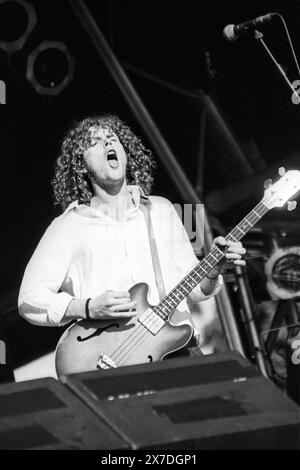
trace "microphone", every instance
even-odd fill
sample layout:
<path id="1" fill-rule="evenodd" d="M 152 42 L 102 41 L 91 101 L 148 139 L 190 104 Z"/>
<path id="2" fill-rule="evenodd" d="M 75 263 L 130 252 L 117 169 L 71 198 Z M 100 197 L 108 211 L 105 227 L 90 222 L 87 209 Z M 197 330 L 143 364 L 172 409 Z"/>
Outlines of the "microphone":
<path id="1" fill-rule="evenodd" d="M 223 31 L 223 35 L 226 40 L 230 41 L 234 41 L 238 39 L 241 35 L 249 31 L 256 29 L 256 27 L 264 24 L 272 20 L 274 16 L 278 15 L 278 13 L 268 13 L 270 14 L 263 15 L 249 21 L 235 25 L 231 24 L 226 26 Z"/>

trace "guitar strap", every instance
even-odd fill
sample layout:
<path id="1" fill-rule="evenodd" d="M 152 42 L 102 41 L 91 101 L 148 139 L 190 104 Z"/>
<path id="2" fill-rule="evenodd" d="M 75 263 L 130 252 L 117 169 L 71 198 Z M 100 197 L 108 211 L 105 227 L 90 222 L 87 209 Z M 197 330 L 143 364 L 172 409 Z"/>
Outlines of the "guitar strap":
<path id="1" fill-rule="evenodd" d="M 151 219 L 151 201 L 147 198 L 141 196 L 140 201 L 140 208 L 144 215 L 147 228 L 152 260 L 155 276 L 156 283 L 159 295 L 161 301 L 166 295 L 166 293 L 160 264 L 158 255 L 157 246 L 154 234 L 153 227 Z M 194 337 L 187 347 L 188 355 L 193 356 L 202 356 L 202 353 L 199 347 L 196 343 Z M 173 353 L 173 357 L 176 357 L 177 353 Z M 190 320 L 193 326 L 194 326 L 192 318 Z M 178 355 L 180 356 L 180 351 Z"/>
<path id="2" fill-rule="evenodd" d="M 148 236 L 151 254 L 156 283 L 159 295 L 160 301 L 165 297 L 166 293 L 165 287 L 164 283 L 158 254 L 157 245 L 154 234 L 153 227 L 151 219 L 151 202 L 149 199 L 141 197 L 140 204 L 140 208 L 144 215 L 148 233 Z"/>

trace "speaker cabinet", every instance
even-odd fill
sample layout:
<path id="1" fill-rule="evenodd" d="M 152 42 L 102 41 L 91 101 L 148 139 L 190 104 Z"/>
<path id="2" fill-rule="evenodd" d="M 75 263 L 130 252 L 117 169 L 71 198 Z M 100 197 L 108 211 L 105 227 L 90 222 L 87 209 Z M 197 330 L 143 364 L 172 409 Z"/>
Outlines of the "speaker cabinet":
<path id="1" fill-rule="evenodd" d="M 203 357 L 172 359 L 157 363 L 65 376 L 62 381 L 82 400 L 91 407 L 104 422 L 118 433 L 131 449 L 299 449 L 299 408 L 268 380 L 261 376 L 249 362 L 236 353 L 223 353 Z"/>
<path id="2" fill-rule="evenodd" d="M 23 449 L 123 449 L 128 446 L 113 432 L 109 426 L 102 421 L 72 393 L 61 384 L 52 378 L 42 379 L 4 385 L 0 387 L 0 450 Z"/>

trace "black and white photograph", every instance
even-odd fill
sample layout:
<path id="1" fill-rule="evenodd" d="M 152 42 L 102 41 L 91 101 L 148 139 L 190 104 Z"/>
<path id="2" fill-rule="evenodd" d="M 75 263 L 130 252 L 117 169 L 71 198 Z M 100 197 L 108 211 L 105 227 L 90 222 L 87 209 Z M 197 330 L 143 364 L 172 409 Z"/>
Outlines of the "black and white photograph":
<path id="1" fill-rule="evenodd" d="M 0 150 L 1 154 L 0 313 L 0 451 L 89 450 L 96 465 L 118 465 L 129 468 L 144 465 L 200 465 L 203 451 L 300 450 L 300 0 L 40 0 L 0 0 Z"/>

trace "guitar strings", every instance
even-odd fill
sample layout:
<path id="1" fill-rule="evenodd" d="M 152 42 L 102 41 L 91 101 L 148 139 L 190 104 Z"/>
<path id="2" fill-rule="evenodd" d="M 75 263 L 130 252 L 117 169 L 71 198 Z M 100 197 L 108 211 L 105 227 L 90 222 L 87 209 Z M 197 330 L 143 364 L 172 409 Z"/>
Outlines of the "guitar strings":
<path id="1" fill-rule="evenodd" d="M 113 353 L 113 355 L 117 353 L 116 359 L 120 354 L 124 354 L 121 356 L 120 361 L 124 360 L 128 356 L 141 340 L 146 339 L 145 336 L 149 336 L 149 333 L 152 334 L 140 324 L 136 330 L 135 334 L 129 337 L 123 344 L 123 349 L 121 348 Z M 236 228 L 228 235 L 235 238 L 234 233 L 237 230 L 241 230 L 237 228 Z M 258 217 L 253 214 L 254 216 L 253 220 L 248 219 L 250 223 Z M 134 345 L 130 348 L 130 345 L 136 340 L 137 340 Z M 200 262 L 198 266 L 196 266 L 195 270 L 200 268 Z M 265 206 L 263 206 L 263 211 L 264 213 Z M 129 350 L 127 352 L 126 350 L 129 346 Z"/>
<path id="2" fill-rule="evenodd" d="M 136 333 L 138 333 L 128 338 L 128 340 L 123 343 L 124 348 L 120 350 L 118 350 L 118 354 L 119 353 L 116 357 L 117 357 L 121 354 L 123 354 L 123 357 L 121 356 L 120 360 L 123 360 L 132 350 L 142 339 L 146 339 L 144 336 L 150 332 L 144 328 L 142 328 L 142 325 L 139 325 L 139 328 L 137 328 Z M 236 230 L 235 228 L 230 235 L 235 238 L 233 234 Z M 131 349 L 130 347 L 131 343 L 134 342 L 135 340 L 135 343 Z M 129 346 L 129 349 L 126 353 L 126 348 L 127 350 Z M 256 218 L 258 217 L 254 217 L 254 221 Z M 200 267 L 201 266 L 196 267 L 199 269 Z M 250 217 L 249 220 L 250 224 L 252 221 L 250 223 Z M 127 341 L 130 340 L 129 342 Z"/>
<path id="3" fill-rule="evenodd" d="M 152 333 L 147 329 L 140 323 L 133 334 L 126 339 L 119 349 L 112 353 L 112 357 L 116 358 L 114 362 L 118 360 L 118 365 L 128 357 L 132 352 L 137 345 L 143 340 L 149 339 Z M 251 222 L 257 222 L 268 209 L 268 208 L 261 203 L 255 208 L 256 214 L 251 212 L 249 218 L 245 217 L 244 219 L 253 226 Z M 227 235 L 235 240 L 237 239 L 235 235 L 239 236 L 237 231 L 241 229 L 237 226 Z M 200 262 L 194 269 L 195 272 L 200 269 L 203 270 Z M 259 214 L 260 210 L 263 214 Z M 259 218 L 257 217 L 257 213 L 259 216 Z M 175 306 L 174 310 L 177 308 Z M 260 204 L 262 207 L 260 208 Z M 171 311 L 169 315 L 172 313 Z M 154 317 L 153 323 L 155 319 Z M 151 322 L 150 325 L 151 328 Z M 145 337 L 148 336 L 148 338 Z"/>
<path id="4" fill-rule="evenodd" d="M 145 336 L 151 334 L 149 330 L 145 329 L 145 328 L 140 322 L 135 329 L 134 333 L 130 336 L 122 343 L 121 347 L 112 353 L 111 357 L 116 364 L 117 365 L 121 365 L 121 361 L 128 356 L 133 349 L 138 345 L 143 338 Z M 131 345 L 135 340 L 137 340 L 135 344 L 130 348 Z M 129 347 L 130 349 L 127 351 L 125 350 Z M 119 361 L 118 363 L 116 362 Z"/>

